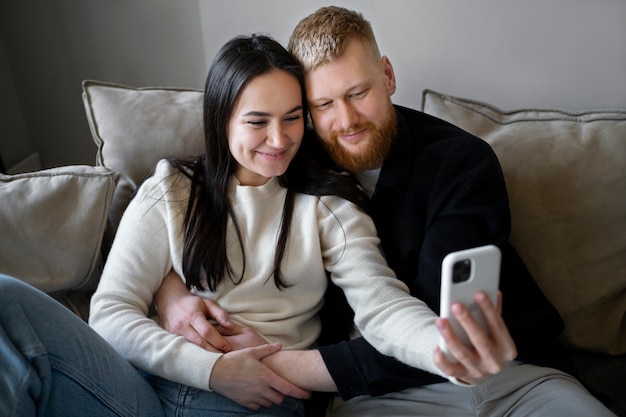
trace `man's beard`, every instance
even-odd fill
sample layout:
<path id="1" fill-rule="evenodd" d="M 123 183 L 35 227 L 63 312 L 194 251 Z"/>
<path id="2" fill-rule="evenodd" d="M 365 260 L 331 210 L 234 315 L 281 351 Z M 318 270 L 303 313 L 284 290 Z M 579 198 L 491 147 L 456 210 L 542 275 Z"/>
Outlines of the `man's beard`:
<path id="1" fill-rule="evenodd" d="M 379 168 L 381 167 L 390 150 L 394 139 L 397 133 L 397 119 L 394 108 L 391 104 L 389 107 L 389 116 L 386 122 L 379 127 L 372 122 L 366 122 L 353 126 L 349 131 L 356 132 L 366 128 L 372 136 L 368 139 L 367 147 L 355 153 L 344 147 L 339 141 L 338 136 L 349 132 L 332 131 L 330 134 L 330 140 L 326 141 L 320 139 L 324 147 L 333 160 L 342 168 L 353 173 Z"/>

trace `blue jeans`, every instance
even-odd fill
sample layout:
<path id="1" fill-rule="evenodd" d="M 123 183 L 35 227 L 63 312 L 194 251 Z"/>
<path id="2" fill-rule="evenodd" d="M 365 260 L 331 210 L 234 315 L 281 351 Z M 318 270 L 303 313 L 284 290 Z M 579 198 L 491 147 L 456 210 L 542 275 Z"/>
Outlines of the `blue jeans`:
<path id="1" fill-rule="evenodd" d="M 160 398 L 166 415 L 181 417 L 205 417 L 209 416 L 232 417 L 304 417 L 304 409 L 301 401 L 291 397 L 286 397 L 284 401 L 280 404 L 254 411 L 247 408 L 215 392 L 206 391 L 180 384 L 157 377 L 147 376 Z"/>
<path id="2" fill-rule="evenodd" d="M 59 303 L 40 291 L 15 279 L 0 274 L 0 416 L 61 416 L 68 417 L 101 416 L 156 417 L 164 415 L 160 401 L 154 390 L 144 377 L 83 321 Z"/>
<path id="3" fill-rule="evenodd" d="M 83 321 L 59 303 L 44 293 L 18 280 L 0 274 L 0 416 L 23 417 L 27 416 L 76 417 L 92 416 L 155 417 L 168 415 L 181 417 L 206 416 L 234 417 L 245 416 L 303 417 L 303 407 L 300 401 L 288 397 L 280 404 L 254 412 L 214 392 L 199 390 L 151 376 L 144 377 Z"/>

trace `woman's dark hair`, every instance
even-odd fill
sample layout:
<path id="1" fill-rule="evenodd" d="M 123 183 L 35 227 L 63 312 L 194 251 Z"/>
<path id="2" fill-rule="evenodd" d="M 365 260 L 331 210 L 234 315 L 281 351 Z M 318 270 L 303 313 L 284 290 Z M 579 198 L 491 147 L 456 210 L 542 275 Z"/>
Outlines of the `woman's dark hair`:
<path id="1" fill-rule="evenodd" d="M 230 218 L 234 226 L 240 245 L 243 250 L 243 241 L 232 206 L 228 198 L 228 186 L 238 164 L 229 150 L 227 129 L 234 107 L 242 91 L 252 79 L 276 69 L 285 71 L 293 75 L 300 82 L 305 118 L 307 113 L 303 70 L 294 58 L 278 42 L 264 35 L 234 37 L 219 50 L 210 68 L 205 85 L 203 109 L 205 145 L 205 153 L 194 159 L 176 159 L 169 162 L 192 180 L 190 197 L 184 223 L 183 270 L 188 288 L 207 289 L 203 282 L 204 276 L 209 289 L 214 291 L 226 275 L 235 283 L 240 282 L 245 271 L 245 257 L 241 276 L 235 277 L 226 252 L 227 225 Z M 315 195 L 339 195 L 365 208 L 367 198 L 359 188 L 354 177 L 340 173 L 312 134 L 307 131 L 300 148 L 286 172 L 279 177 L 279 183 L 287 189 L 275 259 L 273 276 L 275 284 L 280 289 L 288 286 L 281 277 L 280 264 L 284 254 L 294 206 L 294 194 L 298 192 Z"/>

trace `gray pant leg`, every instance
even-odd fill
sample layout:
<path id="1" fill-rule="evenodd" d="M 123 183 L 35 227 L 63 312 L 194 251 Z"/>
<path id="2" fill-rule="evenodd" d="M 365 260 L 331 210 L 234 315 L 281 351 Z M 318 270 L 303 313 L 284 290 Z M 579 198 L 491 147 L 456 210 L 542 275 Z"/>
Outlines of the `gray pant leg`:
<path id="1" fill-rule="evenodd" d="M 585 389 L 575 378 L 554 369 L 516 363 L 480 385 L 469 387 L 461 386 L 448 382 L 410 389 L 378 397 L 360 396 L 345 402 L 337 398 L 330 404 L 327 416 L 334 417 L 447 417 L 451 416 L 460 417 L 495 417 L 499 416 L 516 417 L 553 417 L 557 416 L 578 417 L 605 417 L 616 416 Z"/>

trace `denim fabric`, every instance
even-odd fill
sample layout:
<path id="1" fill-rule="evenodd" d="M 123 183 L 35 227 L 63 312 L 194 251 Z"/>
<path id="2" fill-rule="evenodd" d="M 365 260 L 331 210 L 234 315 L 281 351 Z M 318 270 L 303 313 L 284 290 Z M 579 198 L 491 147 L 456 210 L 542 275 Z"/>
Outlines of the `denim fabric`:
<path id="1" fill-rule="evenodd" d="M 0 274 L 0 416 L 61 416 L 66 417 L 103 416 L 154 417 L 163 416 L 163 411 L 158 397 L 147 380 L 84 322 L 63 306 L 42 292 L 15 279 Z"/>
<path id="2" fill-rule="evenodd" d="M 286 397 L 283 403 L 255 411 L 249 409 L 215 392 L 201 390 L 169 381 L 156 377 L 147 377 L 162 400 L 163 407 L 166 415 L 180 417 L 205 417 L 209 416 L 232 417 L 254 416 L 259 417 L 304 417 L 304 412 L 303 404 L 298 400 L 291 397 Z"/>

